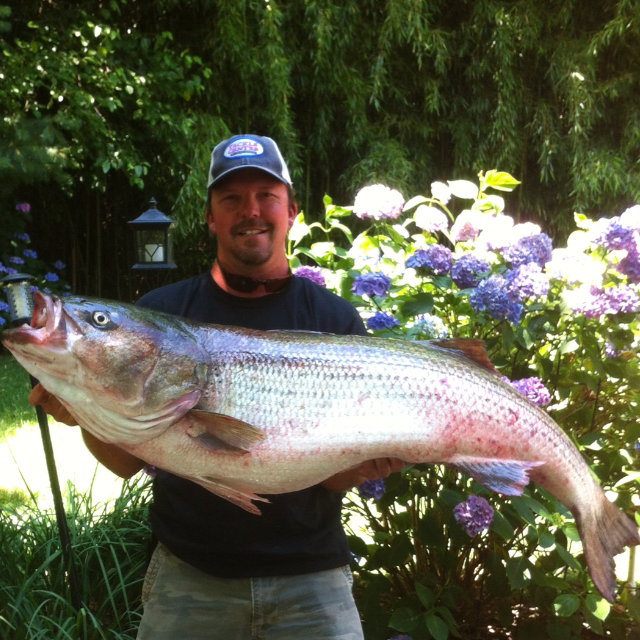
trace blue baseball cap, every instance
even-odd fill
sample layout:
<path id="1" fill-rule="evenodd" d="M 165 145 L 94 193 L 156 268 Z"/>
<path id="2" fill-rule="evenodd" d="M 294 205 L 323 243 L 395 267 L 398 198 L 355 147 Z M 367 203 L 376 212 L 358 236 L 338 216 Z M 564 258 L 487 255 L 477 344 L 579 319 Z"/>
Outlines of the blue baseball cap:
<path id="1" fill-rule="evenodd" d="M 268 137 L 252 135 L 238 135 L 222 142 L 215 147 L 212 153 L 207 188 L 210 188 L 223 177 L 236 170 L 246 168 L 255 168 L 265 171 L 287 185 L 292 186 L 292 181 L 284 159 L 275 141 Z"/>

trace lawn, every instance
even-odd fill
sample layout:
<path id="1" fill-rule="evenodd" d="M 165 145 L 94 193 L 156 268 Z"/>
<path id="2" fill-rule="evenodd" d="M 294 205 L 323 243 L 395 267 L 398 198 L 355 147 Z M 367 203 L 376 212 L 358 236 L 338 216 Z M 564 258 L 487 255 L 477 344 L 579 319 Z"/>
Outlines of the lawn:
<path id="1" fill-rule="evenodd" d="M 0 440 L 3 435 L 12 433 L 25 422 L 35 421 L 34 409 L 29 404 L 27 399 L 31 388 L 29 375 L 8 352 L 0 352 Z"/>

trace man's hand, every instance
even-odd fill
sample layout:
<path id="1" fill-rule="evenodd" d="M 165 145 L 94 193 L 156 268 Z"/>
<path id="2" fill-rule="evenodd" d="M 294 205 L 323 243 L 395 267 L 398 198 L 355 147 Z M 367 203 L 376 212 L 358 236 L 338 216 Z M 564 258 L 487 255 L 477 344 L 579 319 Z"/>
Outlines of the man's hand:
<path id="1" fill-rule="evenodd" d="M 380 458 L 367 461 L 355 468 L 344 471 L 329 478 L 320 484 L 331 491 L 343 492 L 361 484 L 367 480 L 378 480 L 387 477 L 395 472 L 401 471 L 407 464 L 406 462 L 396 458 Z"/>
<path id="2" fill-rule="evenodd" d="M 72 426 L 78 426 L 78 422 L 74 417 L 60 402 L 57 397 L 51 394 L 38 383 L 31 392 L 28 398 L 29 403 L 33 406 L 41 405 L 45 412 L 53 417 L 57 421 Z"/>

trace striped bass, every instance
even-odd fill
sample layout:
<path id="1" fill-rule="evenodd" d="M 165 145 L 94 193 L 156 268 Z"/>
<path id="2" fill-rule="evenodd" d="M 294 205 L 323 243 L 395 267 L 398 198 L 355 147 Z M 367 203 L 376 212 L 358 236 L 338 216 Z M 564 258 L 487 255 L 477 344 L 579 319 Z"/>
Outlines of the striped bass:
<path id="1" fill-rule="evenodd" d="M 412 463 L 443 463 L 469 475 L 488 488 L 506 495 L 520 495 L 530 478 L 558 498 L 573 514 L 582 540 L 586 561 L 596 588 L 611 602 L 615 596 L 614 554 L 640 542 L 637 526 L 607 498 L 578 450 L 550 416 L 497 376 L 478 340 L 420 344 L 399 340 L 293 332 L 267 332 L 197 323 L 130 305 L 83 298 L 60 299 L 37 292 L 32 323 L 2 333 L 3 343 L 16 358 L 51 393 L 55 395 L 83 427 L 105 442 L 112 443 L 153 465 L 190 480 L 253 513 L 261 513 L 253 501 L 266 500 L 259 495 L 298 491 L 372 458 L 393 457 Z"/>

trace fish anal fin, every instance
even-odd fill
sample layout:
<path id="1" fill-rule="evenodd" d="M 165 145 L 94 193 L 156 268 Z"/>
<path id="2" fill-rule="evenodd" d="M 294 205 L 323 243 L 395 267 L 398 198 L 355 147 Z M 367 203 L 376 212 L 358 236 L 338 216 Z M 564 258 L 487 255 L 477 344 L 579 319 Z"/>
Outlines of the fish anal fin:
<path id="1" fill-rule="evenodd" d="M 458 352 L 468 358 L 472 360 L 485 369 L 500 376 L 503 376 L 494 366 L 491 362 L 487 353 L 485 343 L 483 340 L 471 338 L 455 338 L 443 340 L 430 340 L 426 341 L 429 345 Z"/>
<path id="2" fill-rule="evenodd" d="M 509 496 L 521 496 L 524 488 L 530 481 L 529 474 L 530 470 L 543 464 L 545 461 L 524 461 L 508 459 L 486 458 L 455 454 L 445 463 L 465 473 L 490 490 Z"/>
<path id="3" fill-rule="evenodd" d="M 218 479 L 206 476 L 192 476 L 187 478 L 198 484 L 209 491 L 230 502 L 255 515 L 261 515 L 261 511 L 257 506 L 253 504 L 253 500 L 269 503 L 269 500 L 246 490 L 226 484 Z"/>
<path id="4" fill-rule="evenodd" d="M 230 416 L 196 409 L 192 409 L 187 413 L 194 423 L 188 433 L 208 449 L 215 449 L 249 451 L 261 443 L 266 435 L 258 428 L 245 422 Z"/>

